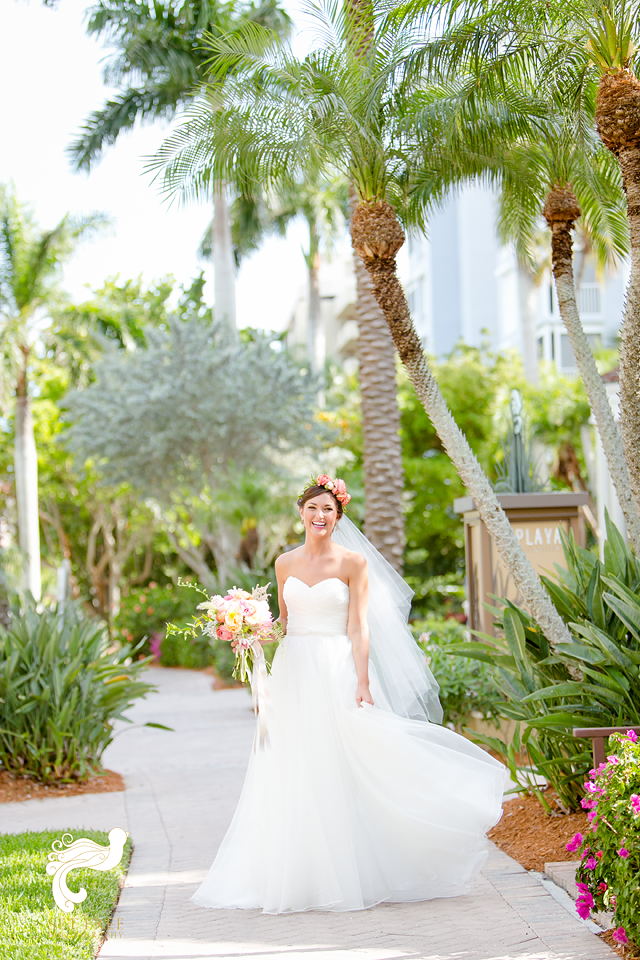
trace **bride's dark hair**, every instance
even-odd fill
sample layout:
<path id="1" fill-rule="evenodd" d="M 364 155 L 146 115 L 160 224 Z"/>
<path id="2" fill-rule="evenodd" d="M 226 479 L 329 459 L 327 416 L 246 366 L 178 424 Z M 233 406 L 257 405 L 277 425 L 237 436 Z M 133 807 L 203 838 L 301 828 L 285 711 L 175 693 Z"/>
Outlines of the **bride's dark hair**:
<path id="1" fill-rule="evenodd" d="M 334 499 L 337 509 L 338 520 L 343 514 L 343 505 L 333 493 L 322 486 L 316 484 L 308 487 L 298 499 L 297 503 L 299 507 L 303 507 L 306 502 L 322 494 L 330 494 Z"/>

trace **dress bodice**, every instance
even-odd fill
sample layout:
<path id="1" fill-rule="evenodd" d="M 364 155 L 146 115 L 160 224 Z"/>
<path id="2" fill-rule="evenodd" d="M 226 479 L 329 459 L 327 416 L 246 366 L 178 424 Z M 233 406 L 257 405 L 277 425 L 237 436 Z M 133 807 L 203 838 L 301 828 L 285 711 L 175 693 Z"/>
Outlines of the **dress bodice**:
<path id="1" fill-rule="evenodd" d="M 292 635 L 320 634 L 325 635 L 346 635 L 349 600 L 349 587 L 340 578 L 327 578 L 310 587 L 295 576 L 289 576 L 285 582 L 283 593 L 288 613 L 287 634 Z"/>

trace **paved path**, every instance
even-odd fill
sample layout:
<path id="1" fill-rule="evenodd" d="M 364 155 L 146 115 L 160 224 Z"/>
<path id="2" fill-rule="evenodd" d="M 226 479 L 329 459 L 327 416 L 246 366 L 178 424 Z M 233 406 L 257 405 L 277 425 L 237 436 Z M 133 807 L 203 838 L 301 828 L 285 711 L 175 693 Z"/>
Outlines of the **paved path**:
<path id="1" fill-rule="evenodd" d="M 616 955 L 554 899 L 536 878 L 494 847 L 475 891 L 461 898 L 400 905 L 380 905 L 370 910 L 342 914 L 313 912 L 283 916 L 265 916 L 256 911 L 201 910 L 188 900 L 205 875 L 237 802 L 253 737 L 253 715 L 247 690 L 212 691 L 209 676 L 195 672 L 157 669 L 150 672 L 160 691 L 131 709 L 134 722 L 153 720 L 172 726 L 176 732 L 126 728 L 105 753 L 105 765 L 124 774 L 127 792 L 0 804 L 0 829 L 4 832 L 45 829 L 87 828 L 108 829 L 119 825 L 130 831 L 136 849 L 114 920 L 116 936 L 104 943 L 98 960 L 198 960 L 202 958 L 310 960 L 598 960 L 616 960 Z"/>

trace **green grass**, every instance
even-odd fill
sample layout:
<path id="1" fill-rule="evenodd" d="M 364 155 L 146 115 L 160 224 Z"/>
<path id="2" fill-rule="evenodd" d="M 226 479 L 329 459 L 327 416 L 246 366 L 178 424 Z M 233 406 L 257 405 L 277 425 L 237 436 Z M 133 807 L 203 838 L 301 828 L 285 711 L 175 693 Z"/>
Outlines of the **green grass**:
<path id="1" fill-rule="evenodd" d="M 69 889 L 76 891 L 83 886 L 87 892 L 87 899 L 75 905 L 72 914 L 65 914 L 56 906 L 52 893 L 52 879 L 45 871 L 52 842 L 60 839 L 63 833 L 70 833 L 75 840 L 86 837 L 107 847 L 109 840 L 106 832 L 77 829 L 0 835 L 0 960 L 93 960 L 101 944 L 106 927 L 118 899 L 131 856 L 131 840 L 127 839 L 121 862 L 107 873 L 88 869 L 73 870 L 66 876 Z"/>

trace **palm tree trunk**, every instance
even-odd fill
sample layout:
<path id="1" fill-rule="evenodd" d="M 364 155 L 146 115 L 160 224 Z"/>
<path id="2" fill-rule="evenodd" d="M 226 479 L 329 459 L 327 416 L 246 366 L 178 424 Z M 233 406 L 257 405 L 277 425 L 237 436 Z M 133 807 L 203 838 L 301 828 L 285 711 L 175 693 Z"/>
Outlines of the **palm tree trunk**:
<path id="1" fill-rule="evenodd" d="M 383 312 L 402 361 L 406 367 L 419 397 L 459 475 L 470 493 L 503 561 L 513 577 L 526 605 L 552 645 L 571 640 L 570 633 L 526 557 L 488 479 L 452 415 L 430 369 L 419 338 L 412 323 L 405 295 L 397 277 L 395 257 L 405 237 L 392 207 L 387 202 L 359 203 L 352 219 L 351 227 L 353 248 L 363 261 L 372 281 L 374 294 Z"/>
<path id="2" fill-rule="evenodd" d="M 370 278 L 360 258 L 354 257 L 357 289 L 358 343 L 359 381 L 361 398 L 364 458 L 365 504 L 365 535 L 398 572 L 402 572 L 405 541 L 404 520 L 401 503 L 404 481 L 400 433 L 400 419 L 397 396 L 395 349 L 383 314 L 374 296 Z"/>
<path id="3" fill-rule="evenodd" d="M 225 323 L 233 337 L 237 339 L 236 309 L 235 268 L 232 245 L 226 183 L 216 184 L 214 191 L 214 215 L 211 228 L 212 248 L 212 257 L 214 272 L 214 294 L 216 319 Z"/>
<path id="4" fill-rule="evenodd" d="M 637 513 L 640 517 L 640 391 L 638 378 L 640 369 L 640 146 L 638 142 L 638 116 L 640 109 L 640 81 L 629 69 L 623 69 L 614 73 L 606 72 L 601 76 L 598 87 L 595 116 L 598 132 L 604 144 L 619 160 L 626 197 L 630 232 L 631 266 L 620 345 L 620 423 L 631 489 Z"/>
<path id="5" fill-rule="evenodd" d="M 15 421 L 14 468 L 19 534 L 19 543 L 24 559 L 23 587 L 30 592 L 36 601 L 40 600 L 41 591 L 40 544 L 38 503 L 38 487 L 37 456 L 30 400 L 26 393 L 26 378 L 23 378 L 25 383 L 24 391 L 19 388 L 16 402 Z"/>
<path id="6" fill-rule="evenodd" d="M 324 356 L 319 281 L 320 256 L 318 249 L 314 250 L 312 246 L 308 260 L 308 273 L 309 289 L 307 339 L 307 348 L 312 373 L 316 374 L 324 367 Z"/>
<path id="7" fill-rule="evenodd" d="M 552 266 L 560 313 L 567 331 L 598 429 L 611 475 L 626 523 L 628 535 L 636 553 L 640 556 L 640 519 L 635 507 L 629 479 L 622 436 L 615 421 L 602 379 L 598 371 L 595 360 L 581 321 L 577 305 L 573 271 L 572 230 L 574 222 L 582 213 L 570 188 L 556 188 L 549 192 L 543 213 L 552 231 Z"/>

